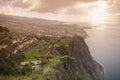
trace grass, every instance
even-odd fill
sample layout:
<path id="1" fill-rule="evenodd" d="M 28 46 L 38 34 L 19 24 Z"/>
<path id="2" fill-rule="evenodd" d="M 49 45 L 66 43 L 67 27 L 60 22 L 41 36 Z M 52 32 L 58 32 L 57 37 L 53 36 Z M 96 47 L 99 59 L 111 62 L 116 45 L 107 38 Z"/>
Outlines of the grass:
<path id="1" fill-rule="evenodd" d="M 47 68 L 44 68 L 43 72 L 43 76 L 46 77 L 50 77 L 54 76 L 57 71 L 53 68 L 49 67 L 45 67 Z"/>
<path id="2" fill-rule="evenodd" d="M 0 80 L 44 80 L 43 75 L 41 74 L 35 73 L 30 74 L 32 75 L 26 76 L 17 76 L 19 77 L 13 76 L 6 76 L 0 75 Z"/>
<path id="3" fill-rule="evenodd" d="M 56 65 L 60 63 L 60 59 L 58 58 L 51 58 L 47 60 L 49 61 L 48 62 L 47 66 L 52 67 L 56 67 Z"/>
<path id="4" fill-rule="evenodd" d="M 18 80 L 17 77 L 11 76 L 6 76 L 0 75 L 0 80 Z"/>
<path id="5" fill-rule="evenodd" d="M 10 38 L 13 39 L 17 39 L 21 37 L 19 35 L 14 33 L 10 33 Z"/>
<path id="6" fill-rule="evenodd" d="M 33 78 L 32 79 L 33 80 L 44 80 L 43 74 L 42 74 L 38 72 L 33 72 L 33 74 L 32 72 L 30 76 L 29 74 L 29 78 Z M 30 80 L 32 80 L 30 79 L 28 79 Z"/>
<path id="7" fill-rule="evenodd" d="M 42 56 L 40 59 L 44 65 L 44 67 L 50 67 L 55 68 L 57 65 L 58 64 L 60 63 L 60 58 L 58 57 L 51 57 L 50 59 L 49 55 L 47 56 Z"/>
<path id="8" fill-rule="evenodd" d="M 77 73 L 78 78 L 81 80 L 90 80 L 89 77 L 86 76 L 86 75 L 79 73 Z"/>
<path id="9" fill-rule="evenodd" d="M 36 47 L 30 50 L 29 52 L 25 53 L 25 60 L 29 61 L 36 60 L 36 57 L 39 56 L 42 51 L 45 47 L 45 44 L 41 44 Z"/>
<path id="10" fill-rule="evenodd" d="M 68 45 L 72 40 L 72 38 L 70 37 L 63 37 L 61 38 L 56 42 L 60 45 Z"/>

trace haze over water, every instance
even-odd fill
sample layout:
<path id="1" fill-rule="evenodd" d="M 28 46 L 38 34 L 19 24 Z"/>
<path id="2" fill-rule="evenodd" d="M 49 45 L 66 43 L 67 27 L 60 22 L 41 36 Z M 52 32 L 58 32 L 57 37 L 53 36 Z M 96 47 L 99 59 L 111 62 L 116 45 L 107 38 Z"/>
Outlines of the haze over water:
<path id="1" fill-rule="evenodd" d="M 120 80 L 120 70 L 119 72 L 120 68 L 120 23 L 102 23 L 100 24 L 94 24 L 93 28 L 91 29 L 86 30 L 89 36 L 88 37 L 86 40 L 87 43 L 91 52 L 91 53 L 95 60 L 96 60 L 103 65 L 105 72 L 105 80 Z"/>

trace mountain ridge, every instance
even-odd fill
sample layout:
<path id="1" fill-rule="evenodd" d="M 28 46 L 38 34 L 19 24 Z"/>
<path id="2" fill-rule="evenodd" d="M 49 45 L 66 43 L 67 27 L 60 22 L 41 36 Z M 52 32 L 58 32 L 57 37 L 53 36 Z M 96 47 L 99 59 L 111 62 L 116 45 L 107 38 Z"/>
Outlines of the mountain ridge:
<path id="1" fill-rule="evenodd" d="M 19 33 L 17 32 L 27 34 L 43 35 L 52 35 L 56 36 L 60 35 L 58 36 L 69 35 L 73 35 L 77 34 L 75 35 L 85 36 L 87 35 L 83 28 L 76 24 L 71 24 L 63 22 L 57 21 L 45 20 L 43 19 L 29 18 L 15 16 L 1 15 L 0 16 L 0 25 L 3 26 L 4 26 L 10 29 L 10 31 L 16 32 Z"/>

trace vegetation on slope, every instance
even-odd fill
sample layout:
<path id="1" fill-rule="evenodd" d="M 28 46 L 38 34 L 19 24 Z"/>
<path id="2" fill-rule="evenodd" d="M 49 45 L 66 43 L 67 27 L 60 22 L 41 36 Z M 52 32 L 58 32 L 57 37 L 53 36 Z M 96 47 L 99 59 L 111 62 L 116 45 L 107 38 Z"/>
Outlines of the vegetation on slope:
<path id="1" fill-rule="evenodd" d="M 82 37 L 77 36 L 71 37 L 66 36 L 60 37 L 53 37 L 43 36 L 39 37 L 27 36 L 19 34 L 17 34 L 9 32 L 4 32 L 6 33 L 1 32 L 0 41 L 2 41 L 0 45 L 1 46 L 2 46 L 0 50 L 0 80 L 102 80 L 102 69 L 100 65 L 94 61 L 90 55 L 90 53 L 87 46 L 84 41 Z M 7 43 L 1 40 L 4 39 L 10 41 L 10 43 Z M 8 47 L 3 47 L 3 45 L 5 45 Z"/>

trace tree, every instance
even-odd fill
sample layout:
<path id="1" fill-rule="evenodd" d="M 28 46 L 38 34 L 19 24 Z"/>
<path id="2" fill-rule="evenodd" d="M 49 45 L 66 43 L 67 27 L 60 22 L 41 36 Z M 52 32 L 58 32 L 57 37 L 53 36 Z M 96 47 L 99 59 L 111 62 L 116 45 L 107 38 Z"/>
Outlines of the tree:
<path id="1" fill-rule="evenodd" d="M 18 72 L 18 66 L 20 62 L 24 60 L 23 54 L 11 54 L 13 53 L 9 51 L 11 50 L 6 49 L 2 49 L 1 51 L 0 49 L 0 74 L 7 75 L 16 75 Z"/>

